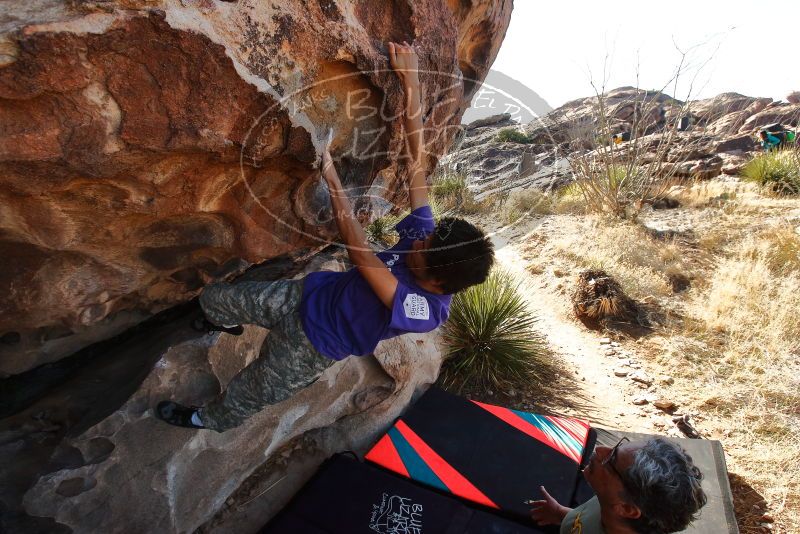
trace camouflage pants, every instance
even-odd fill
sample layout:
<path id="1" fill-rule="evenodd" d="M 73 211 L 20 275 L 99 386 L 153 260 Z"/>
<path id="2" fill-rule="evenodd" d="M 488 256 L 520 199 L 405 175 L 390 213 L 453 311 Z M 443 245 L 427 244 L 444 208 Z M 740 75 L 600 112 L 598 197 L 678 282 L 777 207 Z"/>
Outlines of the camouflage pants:
<path id="1" fill-rule="evenodd" d="M 258 358 L 238 373 L 219 396 L 200 410 L 200 418 L 206 427 L 221 432 L 237 426 L 266 406 L 280 402 L 315 381 L 334 361 L 320 354 L 311 344 L 304 332 L 298 311 L 302 295 L 303 280 L 280 280 L 273 282 L 248 282 L 236 284 L 212 284 L 200 295 L 200 304 L 208 319 L 218 325 L 255 324 L 271 329 L 263 344 Z"/>

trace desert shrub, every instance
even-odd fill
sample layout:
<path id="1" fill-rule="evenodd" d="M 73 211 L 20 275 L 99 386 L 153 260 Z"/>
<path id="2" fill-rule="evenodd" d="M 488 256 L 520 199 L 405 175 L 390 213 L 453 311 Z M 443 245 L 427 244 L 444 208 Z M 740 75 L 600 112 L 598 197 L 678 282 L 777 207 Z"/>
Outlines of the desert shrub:
<path id="1" fill-rule="evenodd" d="M 519 284 L 510 273 L 495 269 L 484 283 L 470 288 L 455 295 L 451 305 L 449 318 L 443 330 L 443 336 L 447 346 L 445 363 L 442 372 L 443 383 L 448 387 L 462 389 L 466 386 L 477 387 L 499 387 L 525 380 L 535 379 L 537 375 L 537 363 L 545 351 L 543 342 L 534 329 L 536 319 L 528 309 L 519 290 Z"/>
<path id="2" fill-rule="evenodd" d="M 603 158 L 581 156 L 571 160 L 574 182 L 568 186 L 562 194 L 581 198 L 585 205 L 586 211 L 610 214 L 617 217 L 635 219 L 644 205 L 653 203 L 666 197 L 667 192 L 674 180 L 668 176 L 654 174 L 654 170 L 645 165 L 616 163 L 613 157 Z"/>
<path id="3" fill-rule="evenodd" d="M 751 181 L 768 188 L 779 194 L 788 194 L 795 195 L 800 194 L 800 151 L 792 149 L 786 149 L 758 154 L 743 167 L 741 174 L 746 180 Z"/>
<path id="4" fill-rule="evenodd" d="M 573 293 L 571 298 L 575 315 L 581 320 L 596 323 L 601 323 L 608 319 L 617 320 L 631 323 L 636 322 L 640 324 L 644 322 L 643 317 L 636 303 L 626 295 L 620 283 L 605 271 L 597 269 L 590 269 L 580 273 Z"/>
<path id="5" fill-rule="evenodd" d="M 429 204 L 435 221 L 437 221 L 444 217 L 449 215 L 452 208 L 450 206 L 446 206 L 444 202 L 437 197 L 433 195 L 429 195 Z"/>
<path id="6" fill-rule="evenodd" d="M 474 215 L 491 213 L 494 208 L 495 204 L 491 197 L 487 197 L 481 200 L 477 200 L 471 193 L 466 195 L 461 204 L 455 209 L 458 213 L 466 215 Z"/>
<path id="7" fill-rule="evenodd" d="M 399 238 L 394 228 L 397 224 L 409 212 L 405 212 L 399 215 L 395 215 L 387 214 L 372 221 L 365 229 L 365 231 L 370 239 L 382 245 L 386 245 L 390 246 L 396 244 Z"/>
<path id="8" fill-rule="evenodd" d="M 498 142 L 510 142 L 524 144 L 530 144 L 534 141 L 529 136 L 519 129 L 511 128 L 504 128 L 498 132 L 495 138 Z"/>
<path id="9" fill-rule="evenodd" d="M 503 206 L 503 218 L 506 224 L 512 224 L 527 214 L 547 215 L 553 213 L 553 199 L 545 193 L 535 189 L 527 189 L 513 192 L 508 197 Z"/>
<path id="10" fill-rule="evenodd" d="M 431 186 L 431 194 L 438 198 L 457 198 L 462 197 L 467 190 L 466 178 L 463 174 L 457 173 L 445 173 L 434 176 Z"/>
<path id="11" fill-rule="evenodd" d="M 493 203 L 489 198 L 477 201 L 467 185 L 466 178 L 462 173 L 446 173 L 435 176 L 432 182 L 429 201 L 435 218 L 438 219 L 443 216 L 455 213 L 462 214 L 482 214 L 491 211 Z"/>
<path id="12" fill-rule="evenodd" d="M 596 90 L 596 113 L 595 128 L 588 131 L 581 143 L 587 146 L 588 151 L 568 157 L 574 180 L 574 188 L 582 198 L 587 211 L 610 214 L 618 218 L 635 219 L 644 207 L 664 198 L 671 187 L 681 181 L 686 168 L 684 164 L 700 144 L 701 140 L 679 135 L 678 129 L 662 127 L 656 118 L 663 103 L 659 97 L 662 91 L 637 91 L 631 99 L 624 103 L 633 112 L 629 131 L 630 140 L 619 146 L 613 141 L 614 135 L 621 132 L 617 115 L 620 110 L 620 105 L 608 101 L 604 86 Z M 688 102 L 672 112 L 681 115 L 688 113 Z"/>
<path id="13" fill-rule="evenodd" d="M 442 215 L 452 210 L 454 210 L 464 202 L 465 197 L 472 196 L 467 186 L 466 178 L 463 174 L 455 173 L 445 173 L 436 175 L 433 179 L 430 190 L 430 197 L 431 205 L 435 213 L 438 211 Z"/>

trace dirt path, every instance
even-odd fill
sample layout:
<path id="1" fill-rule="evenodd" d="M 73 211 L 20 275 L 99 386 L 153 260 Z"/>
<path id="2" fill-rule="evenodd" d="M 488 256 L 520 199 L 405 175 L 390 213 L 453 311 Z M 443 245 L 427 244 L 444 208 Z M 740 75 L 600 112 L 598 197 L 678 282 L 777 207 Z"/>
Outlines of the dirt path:
<path id="1" fill-rule="evenodd" d="M 516 275 L 523 283 L 521 287 L 531 310 L 538 319 L 538 329 L 548 342 L 552 351 L 562 359 L 567 369 L 573 373 L 578 390 L 583 398 L 579 412 L 563 398 L 563 412 L 587 418 L 601 426 L 651 433 L 658 428 L 658 421 L 665 426 L 668 419 L 649 406 L 633 405 L 634 397 L 650 397 L 650 402 L 656 398 L 656 385 L 648 391 L 627 378 L 615 376 L 615 370 L 624 369 L 634 373 L 638 365 L 635 354 L 635 341 L 613 346 L 599 333 L 590 330 L 573 318 L 568 292 L 569 278 L 562 273 L 545 272 L 533 274 L 528 269 L 532 262 L 526 259 L 521 249 L 535 233 L 546 233 L 550 228 L 546 218 L 521 223 L 513 229 L 499 230 L 493 237 L 496 249 L 496 257 L 500 266 Z M 606 354 L 612 351 L 618 354 Z"/>

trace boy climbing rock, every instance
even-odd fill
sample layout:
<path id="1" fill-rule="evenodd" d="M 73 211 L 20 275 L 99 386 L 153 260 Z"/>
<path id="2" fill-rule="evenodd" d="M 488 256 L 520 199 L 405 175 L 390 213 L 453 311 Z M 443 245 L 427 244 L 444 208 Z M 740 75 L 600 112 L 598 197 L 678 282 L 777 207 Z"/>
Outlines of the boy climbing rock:
<path id="1" fill-rule="evenodd" d="M 199 299 L 210 329 L 235 334 L 241 333 L 241 324 L 258 324 L 270 330 L 257 359 L 239 372 L 216 399 L 201 408 L 189 408 L 170 401 L 159 402 L 156 414 L 169 424 L 193 428 L 208 428 L 221 432 L 237 426 L 266 406 L 280 402 L 316 380 L 329 365 L 346 357 L 372 354 L 378 342 L 409 332 L 427 332 L 439 327 L 447 318 L 452 294 L 485 280 L 493 262 L 493 245 L 481 230 L 460 218 L 444 218 L 435 225 L 428 201 L 428 186 L 422 162 L 423 134 L 421 99 L 418 75 L 418 59 L 411 45 L 389 43 L 390 63 L 402 82 L 405 96 L 405 129 L 411 172 L 409 194 L 412 212 L 395 227 L 401 239 L 394 247 L 376 254 L 372 251 L 364 231 L 355 216 L 326 146 L 322 160 L 322 174 L 328 186 L 337 226 L 354 267 L 346 272 L 314 272 L 303 279 L 209 285 Z"/>

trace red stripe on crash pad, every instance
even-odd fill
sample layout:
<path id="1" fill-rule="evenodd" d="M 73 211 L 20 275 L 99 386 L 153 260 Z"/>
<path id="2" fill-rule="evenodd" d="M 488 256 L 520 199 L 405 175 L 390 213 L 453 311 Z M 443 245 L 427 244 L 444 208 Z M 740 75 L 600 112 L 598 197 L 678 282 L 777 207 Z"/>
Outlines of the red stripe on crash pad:
<path id="1" fill-rule="evenodd" d="M 409 474 L 402 460 L 389 435 L 387 434 L 382 437 L 380 441 L 366 454 L 365 459 L 382 466 L 388 469 L 404 476 L 410 478 Z"/>
<path id="2" fill-rule="evenodd" d="M 493 502 L 468 480 L 449 464 L 432 449 L 402 420 L 398 420 L 395 427 L 452 493 L 477 503 L 497 509 L 501 508 Z"/>
<path id="3" fill-rule="evenodd" d="M 572 458 L 568 451 L 566 451 L 553 442 L 547 435 L 538 428 L 523 419 L 508 409 L 472 400 L 472 402 L 491 413 L 497 417 L 520 431 L 549 446 L 555 450 Z"/>

